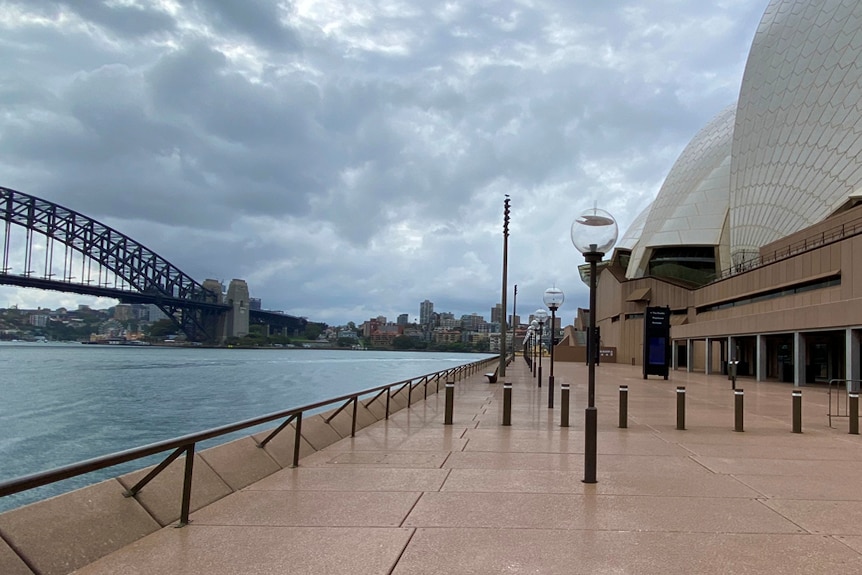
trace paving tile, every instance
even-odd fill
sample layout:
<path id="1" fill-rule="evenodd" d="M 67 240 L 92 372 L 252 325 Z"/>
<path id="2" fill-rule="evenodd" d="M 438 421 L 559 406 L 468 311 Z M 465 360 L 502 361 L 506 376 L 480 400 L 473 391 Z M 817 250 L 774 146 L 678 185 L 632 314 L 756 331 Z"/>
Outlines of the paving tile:
<path id="1" fill-rule="evenodd" d="M 280 575 L 287 573 L 342 575 L 378 575 L 391 572 L 413 531 L 408 529 L 353 528 L 316 527 L 202 526 L 191 525 L 182 529 L 165 529 L 126 548 L 122 554 L 114 554 L 80 569 L 75 575 L 147 575 L 177 573 L 185 575 L 235 575 L 239 573 L 259 575 Z"/>
<path id="2" fill-rule="evenodd" d="M 600 574 L 677 575 L 710 575 L 776 573 L 784 575 L 808 575 L 816 573 L 848 575 L 862 571 L 862 557 L 839 540 L 801 535 L 783 535 L 708 533 L 653 533 L 617 531 L 585 531 L 534 529 L 449 529 L 422 529 L 417 530 L 392 575 L 437 575 L 441 573 L 457 573 L 461 575 L 478 575 L 502 573 L 540 573 L 545 575 Z"/>
<path id="3" fill-rule="evenodd" d="M 324 450 L 302 460 L 301 467 L 341 466 L 370 467 L 436 468 L 441 468 L 450 455 L 450 451 L 440 452 L 424 451 L 420 452 L 406 451 L 369 451 L 341 452 Z"/>
<path id="4" fill-rule="evenodd" d="M 404 523 L 404 527 L 432 527 L 533 528 L 608 530 L 766 533 L 794 533 L 802 531 L 796 525 L 756 500 L 731 498 L 677 497 L 650 497 L 508 493 L 467 493 L 441 492 L 437 493 L 424 493 Z"/>
<path id="5" fill-rule="evenodd" d="M 337 527 L 399 527 L 419 497 L 419 493 L 407 492 L 382 492 L 284 491 L 252 491 L 248 490 L 235 493 L 190 516 L 191 520 L 197 525 L 245 525 Z"/>
<path id="6" fill-rule="evenodd" d="M 809 532 L 814 534 L 827 535 L 851 535 L 858 536 L 862 535 L 862 501 L 789 500 L 774 499 L 766 501 L 766 505 Z"/>
<path id="7" fill-rule="evenodd" d="M 794 459 L 753 459 L 706 457 L 694 456 L 693 459 L 708 469 L 716 473 L 740 475 L 781 475 L 802 478 L 808 477 L 813 478 L 821 477 L 826 478 L 832 477 L 838 474 L 853 474 L 857 476 L 862 473 L 862 462 L 858 461 L 854 462 L 848 461 L 834 462 L 818 460 L 813 461 Z"/>
<path id="8" fill-rule="evenodd" d="M 416 469 L 373 467 L 369 468 L 318 467 L 305 469 L 289 469 L 276 473 L 246 489 L 257 491 L 280 490 L 321 491 L 410 491 L 414 492 L 429 491 L 438 491 L 449 473 L 443 469 Z"/>
<path id="9" fill-rule="evenodd" d="M 785 500 L 789 499 L 839 501 L 858 501 L 860 497 L 859 490 L 859 476 L 852 472 L 843 472 L 826 477 L 808 478 L 804 476 L 760 475 L 734 475 L 734 478 L 762 494 L 765 498 Z"/>

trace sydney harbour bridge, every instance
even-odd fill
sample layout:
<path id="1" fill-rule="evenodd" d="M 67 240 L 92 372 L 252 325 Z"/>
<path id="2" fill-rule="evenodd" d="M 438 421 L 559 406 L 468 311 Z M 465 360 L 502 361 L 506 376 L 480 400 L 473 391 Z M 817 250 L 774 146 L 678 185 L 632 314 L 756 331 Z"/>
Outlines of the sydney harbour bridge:
<path id="1" fill-rule="evenodd" d="M 222 293 L 221 283 L 216 280 L 197 281 L 164 258 L 119 231 L 75 211 L 46 200 L 0 186 L 0 212 L 5 223 L 0 266 L 0 284 L 112 298 L 124 303 L 154 304 L 180 327 L 190 341 L 220 343 L 228 337 L 246 335 L 249 323 L 266 324 L 268 333 L 295 334 L 305 329 L 306 319 L 275 312 L 250 309 L 247 284 L 241 280 L 233 280 L 226 294 Z"/>

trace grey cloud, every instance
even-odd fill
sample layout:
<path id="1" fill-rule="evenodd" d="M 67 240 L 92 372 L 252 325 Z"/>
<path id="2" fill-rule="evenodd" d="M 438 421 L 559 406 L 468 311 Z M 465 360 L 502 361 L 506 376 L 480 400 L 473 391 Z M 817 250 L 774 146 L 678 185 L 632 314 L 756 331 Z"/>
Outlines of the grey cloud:
<path id="1" fill-rule="evenodd" d="M 576 275 L 577 258 L 566 237 L 575 210 L 597 199 L 614 209 L 623 227 L 658 189 L 676 154 L 716 111 L 735 99 L 743 57 L 766 0 L 753 3 L 657 3 L 631 16 L 643 3 L 547 2 L 537 9 L 494 2 L 464 2 L 454 20 L 441 19 L 428 3 L 406 2 L 403 11 L 382 16 L 380 4 L 368 3 L 366 23 L 341 22 L 324 34 L 326 22 L 304 21 L 301 35 L 284 22 L 277 3 L 200 1 L 181 5 L 175 20 L 164 20 L 156 5 L 147 5 L 142 22 L 132 22 L 135 9 L 67 2 L 66 8 L 114 36 L 109 44 L 78 30 L 8 25 L 0 42 L 9 55 L 0 65 L 0 167 L 10 180 L 1 184 L 53 200 L 111 224 L 198 277 L 253 277 L 252 296 L 265 298 L 263 305 L 337 322 L 364 318 L 338 316 L 354 309 L 373 315 L 392 308 L 415 315 L 426 296 L 445 311 L 485 314 L 498 301 L 503 193 L 514 198 L 509 278 L 520 285 L 519 306 L 534 310 L 545 287 L 556 280 L 571 299 L 573 310 L 585 290 Z M 696 17 L 729 19 L 727 31 L 700 39 Z M 376 52 L 373 42 L 404 42 L 403 50 Z M 239 44 L 251 49 L 241 60 L 219 50 Z M 18 4 L 48 14 L 60 3 Z M 314 17 L 288 5 L 297 21 Z M 656 23 L 667 35 L 642 33 Z M 561 251 L 561 257 L 547 257 L 549 246 Z M 604 60 L 607 50 L 616 53 L 619 61 Z"/>
<path id="2" fill-rule="evenodd" d="M 239 34 L 254 42 L 276 50 L 294 51 L 302 47 L 298 33 L 283 23 L 279 3 L 269 0 L 195 0 L 195 4 L 200 12 L 209 21 L 214 24 L 217 30 L 223 33 L 232 33 Z M 287 11 L 291 10 L 288 4 Z"/>
<path id="3" fill-rule="evenodd" d="M 160 33 L 168 33 L 176 30 L 176 22 L 169 14 L 151 3 L 129 5 L 95 0 L 66 0 L 62 1 L 40 0 L 29 0 L 17 4 L 32 12 L 37 12 L 48 17 L 56 17 L 63 11 L 67 10 L 76 14 L 84 20 L 100 26 L 121 37 L 140 37 Z"/>

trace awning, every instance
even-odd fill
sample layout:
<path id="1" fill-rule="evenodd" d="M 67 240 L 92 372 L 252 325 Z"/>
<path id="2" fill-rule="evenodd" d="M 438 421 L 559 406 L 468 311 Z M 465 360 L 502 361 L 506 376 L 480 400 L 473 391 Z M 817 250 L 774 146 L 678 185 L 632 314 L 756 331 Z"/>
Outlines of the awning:
<path id="1" fill-rule="evenodd" d="M 646 287 L 648 288 L 643 288 L 633 291 L 626 299 L 627 302 L 639 302 L 644 301 L 649 302 L 651 298 L 651 287 Z"/>

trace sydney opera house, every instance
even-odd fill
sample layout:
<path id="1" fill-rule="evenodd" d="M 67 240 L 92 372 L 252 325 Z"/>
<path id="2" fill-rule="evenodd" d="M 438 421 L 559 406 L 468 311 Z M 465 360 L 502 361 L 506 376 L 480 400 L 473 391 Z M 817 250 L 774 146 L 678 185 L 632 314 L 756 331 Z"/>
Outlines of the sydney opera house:
<path id="1" fill-rule="evenodd" d="M 670 307 L 673 368 L 716 373 L 726 368 L 728 361 L 736 361 L 739 375 L 799 384 L 837 379 L 859 379 L 862 374 L 862 142 L 862 3 L 855 0 L 772 0 L 762 18 L 751 47 L 737 102 L 723 110 L 693 138 L 674 164 L 653 203 L 631 225 L 599 272 L 597 317 L 603 348 L 614 348 L 617 362 L 641 364 L 645 308 L 655 306 Z"/>

